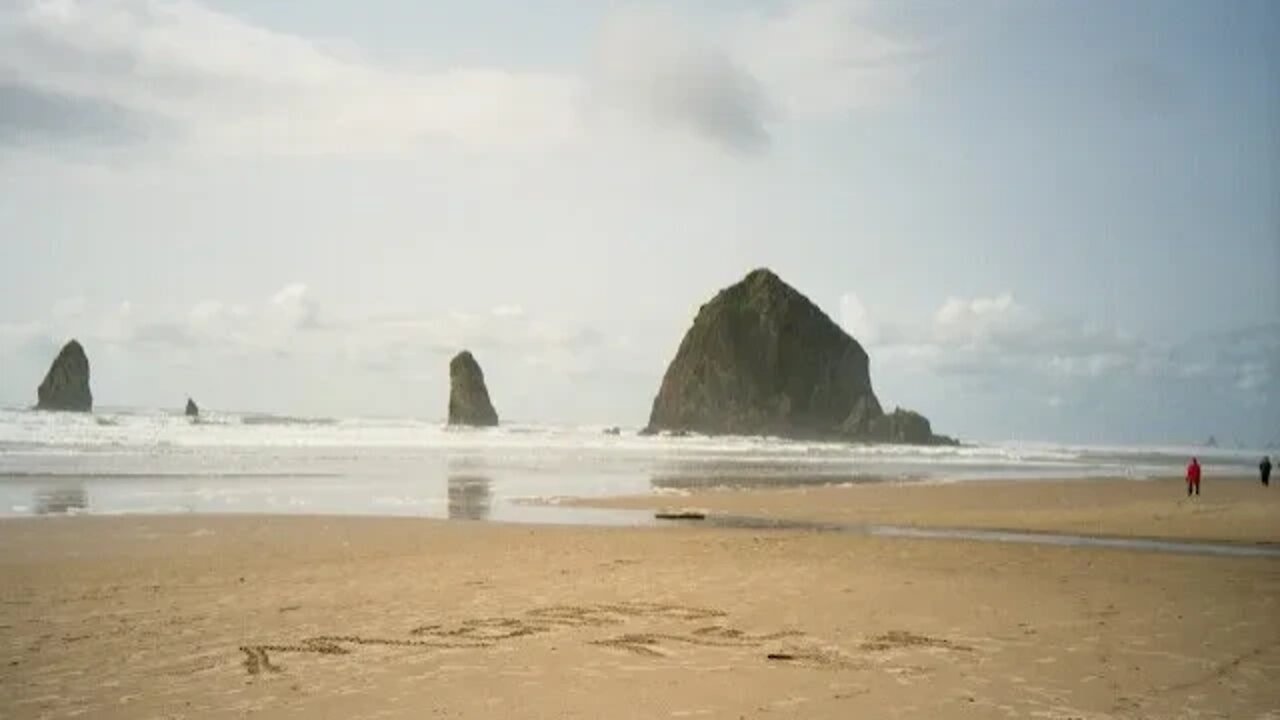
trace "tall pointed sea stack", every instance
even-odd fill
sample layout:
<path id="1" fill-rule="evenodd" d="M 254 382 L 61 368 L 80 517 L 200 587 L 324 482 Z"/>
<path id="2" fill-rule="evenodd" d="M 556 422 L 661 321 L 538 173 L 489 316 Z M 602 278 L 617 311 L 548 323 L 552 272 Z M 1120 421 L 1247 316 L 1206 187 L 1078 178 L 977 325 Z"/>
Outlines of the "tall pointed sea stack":
<path id="1" fill-rule="evenodd" d="M 186 402 L 184 412 L 185 416 L 195 418 L 199 417 L 199 410 L 198 406 L 193 399 L 189 397 Z"/>
<path id="2" fill-rule="evenodd" d="M 498 416 L 492 404 L 485 384 L 483 372 L 475 359 L 469 351 L 463 350 L 450 361 L 450 391 L 448 424 L 453 425 L 484 426 L 497 426 Z"/>
<path id="3" fill-rule="evenodd" d="M 928 444 L 955 442 L 933 434 L 927 418 L 904 409 L 885 414 L 871 387 L 867 352 L 807 298 L 767 269 L 757 269 L 702 306 L 667 370 L 653 405 L 647 431 L 690 431 L 708 434 L 770 435 L 794 438 L 844 439 L 853 441 Z"/>
<path id="4" fill-rule="evenodd" d="M 38 398 L 37 409 L 88 412 L 92 410 L 92 395 L 90 389 L 90 365 L 84 350 L 78 341 L 71 339 L 60 351 L 37 390 Z"/>

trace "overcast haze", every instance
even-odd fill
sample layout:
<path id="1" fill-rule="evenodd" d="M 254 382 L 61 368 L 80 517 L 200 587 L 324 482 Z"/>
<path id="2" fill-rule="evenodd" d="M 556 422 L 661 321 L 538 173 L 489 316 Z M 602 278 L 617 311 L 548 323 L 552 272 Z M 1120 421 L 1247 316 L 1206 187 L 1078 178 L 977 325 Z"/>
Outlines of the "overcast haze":
<path id="1" fill-rule="evenodd" d="M 666 364 L 700 304 L 756 266 L 770 266 L 867 345 L 880 401 L 924 411 L 938 431 L 973 439 L 1037 439 L 1093 442 L 1280 441 L 1280 2 L 863 2 L 827 1 L 678 3 L 347 0 L 0 0 L 0 404 L 26 405 L 61 342 L 77 336 L 89 351 L 97 404 L 180 408 L 188 393 L 208 408 L 298 413 L 444 417 L 449 356 L 465 346 L 477 355 L 503 419 L 642 425 Z"/>

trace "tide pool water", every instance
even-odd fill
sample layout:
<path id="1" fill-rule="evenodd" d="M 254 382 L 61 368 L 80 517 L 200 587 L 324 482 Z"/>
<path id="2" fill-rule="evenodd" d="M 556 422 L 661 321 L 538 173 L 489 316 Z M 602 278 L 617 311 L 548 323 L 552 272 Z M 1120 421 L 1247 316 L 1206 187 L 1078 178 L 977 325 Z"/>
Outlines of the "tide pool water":
<path id="1" fill-rule="evenodd" d="M 870 446 L 743 437 L 646 437 L 630 426 L 609 435 L 605 427 L 514 424 L 488 429 L 453 429 L 437 421 L 405 419 L 307 418 L 257 414 L 208 413 L 195 423 L 176 412 L 102 409 L 91 415 L 0 409 L 0 516 L 90 513 L 272 513 L 401 515 L 482 520 L 611 523 L 642 522 L 642 514 L 533 506 L 523 500 L 681 491 L 700 487 L 970 480 L 984 478 L 1029 480 L 1071 477 L 1125 477 L 1137 480 L 1179 474 L 1189 455 L 1199 456 L 1209 474 L 1246 475 L 1254 472 L 1262 451 L 1180 447 L 1086 447 L 1036 443 L 995 443 L 950 447 Z"/>

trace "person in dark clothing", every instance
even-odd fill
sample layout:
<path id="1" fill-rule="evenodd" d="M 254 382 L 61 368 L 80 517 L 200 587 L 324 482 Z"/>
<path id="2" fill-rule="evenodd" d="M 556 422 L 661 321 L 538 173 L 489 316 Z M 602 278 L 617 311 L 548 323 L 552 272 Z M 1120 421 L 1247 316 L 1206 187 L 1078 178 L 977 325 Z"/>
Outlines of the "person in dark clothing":
<path id="1" fill-rule="evenodd" d="M 1264 456 L 1259 466 L 1261 481 L 1264 486 L 1269 486 L 1269 478 L 1271 473 L 1272 465 L 1269 456 Z"/>
<path id="2" fill-rule="evenodd" d="M 1187 467 L 1186 473 L 1187 491 L 1188 498 L 1194 493 L 1197 497 L 1200 493 L 1201 468 L 1197 458 L 1193 457 Z"/>

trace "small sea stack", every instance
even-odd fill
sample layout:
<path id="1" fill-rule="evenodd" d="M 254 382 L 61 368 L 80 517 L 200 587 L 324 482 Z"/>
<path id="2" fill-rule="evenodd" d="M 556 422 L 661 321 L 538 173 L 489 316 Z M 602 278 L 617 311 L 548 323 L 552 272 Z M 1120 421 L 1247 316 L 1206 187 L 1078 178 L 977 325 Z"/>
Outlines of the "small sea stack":
<path id="1" fill-rule="evenodd" d="M 499 424 L 498 416 L 491 402 L 482 370 L 470 351 L 463 350 L 450 361 L 450 392 L 448 418 L 448 425 L 475 426 L 495 426 Z"/>
<path id="2" fill-rule="evenodd" d="M 42 410 L 61 411 L 91 412 L 93 400 L 90 388 L 90 365 L 84 349 L 77 340 L 73 339 L 66 343 L 53 361 L 46 375 L 37 390 L 38 398 L 36 409 Z"/>
<path id="3" fill-rule="evenodd" d="M 187 417 L 195 418 L 199 417 L 200 412 L 198 406 L 193 399 L 189 397 L 186 402 L 184 413 Z"/>

